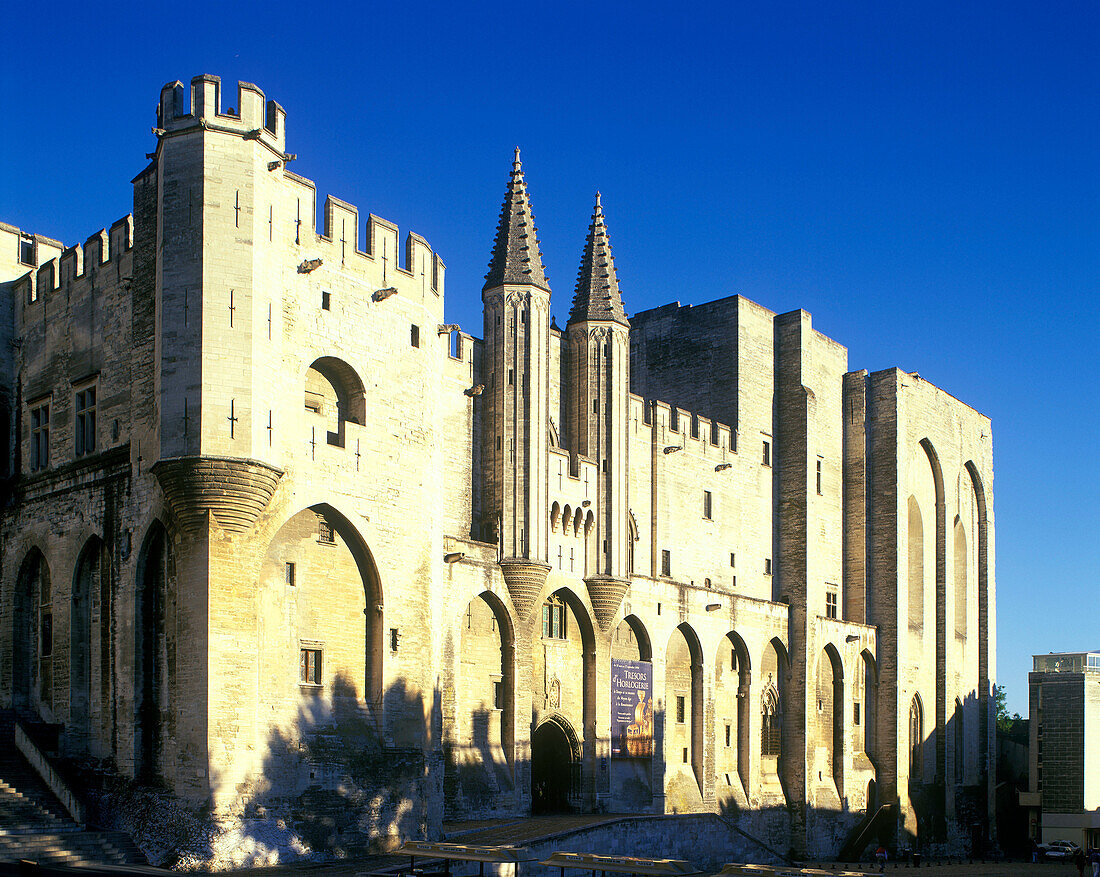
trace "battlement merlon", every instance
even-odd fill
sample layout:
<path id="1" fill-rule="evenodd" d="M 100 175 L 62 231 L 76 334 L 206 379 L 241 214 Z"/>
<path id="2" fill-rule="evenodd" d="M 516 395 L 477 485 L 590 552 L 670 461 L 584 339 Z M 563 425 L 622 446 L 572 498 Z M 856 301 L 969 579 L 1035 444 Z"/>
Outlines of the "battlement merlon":
<path id="1" fill-rule="evenodd" d="M 190 88 L 190 112 L 186 111 L 184 98 L 185 88 L 181 81 L 169 82 L 162 87 L 157 112 L 157 132 L 160 137 L 196 127 L 226 131 L 253 138 L 266 145 L 280 157 L 285 156 L 285 127 L 286 111 L 276 101 L 267 99 L 262 90 L 252 83 L 238 81 L 237 94 L 237 107 L 222 111 L 221 79 L 217 76 L 205 74 L 192 78 Z"/>
<path id="2" fill-rule="evenodd" d="M 32 304 L 49 294 L 63 287 L 91 277 L 105 265 L 116 263 L 121 256 L 133 249 L 133 218 L 131 214 L 114 221 L 109 230 L 102 229 L 90 236 L 83 246 L 79 244 L 64 249 L 59 256 L 44 262 L 32 273 L 33 283 L 26 289 L 25 304 Z"/>
<path id="3" fill-rule="evenodd" d="M 440 257 L 435 254 L 427 240 L 415 232 L 407 232 L 402 262 L 398 242 L 401 230 L 394 223 L 373 214 L 368 214 L 365 245 L 365 250 L 359 248 L 359 211 L 356 206 L 329 195 L 325 201 L 323 209 L 323 233 L 317 236 L 328 243 L 340 243 L 345 261 L 352 254 L 384 262 L 383 282 L 388 284 L 389 270 L 411 277 L 424 275 L 425 286 L 438 296 L 443 295 L 446 266 Z M 296 176 L 294 181 L 312 187 L 312 182 Z M 353 243 L 350 252 L 343 252 L 347 242 Z"/>
<path id="4" fill-rule="evenodd" d="M 659 400 L 647 400 L 633 393 L 628 398 L 628 417 L 639 424 L 639 432 L 643 427 L 651 430 L 664 428 L 669 441 L 690 452 L 708 453 L 705 447 L 737 453 L 736 431 L 729 426 Z"/>

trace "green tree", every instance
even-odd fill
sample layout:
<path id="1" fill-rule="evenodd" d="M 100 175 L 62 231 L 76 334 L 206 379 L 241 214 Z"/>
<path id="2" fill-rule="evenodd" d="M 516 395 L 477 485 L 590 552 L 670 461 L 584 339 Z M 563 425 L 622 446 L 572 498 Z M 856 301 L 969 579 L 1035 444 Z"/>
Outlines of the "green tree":
<path id="1" fill-rule="evenodd" d="M 994 693 L 997 730 L 1003 733 L 1011 733 L 1019 723 L 1023 721 L 1023 717 L 1017 712 L 1010 716 L 1008 712 L 1006 691 L 1003 686 L 994 685 Z"/>

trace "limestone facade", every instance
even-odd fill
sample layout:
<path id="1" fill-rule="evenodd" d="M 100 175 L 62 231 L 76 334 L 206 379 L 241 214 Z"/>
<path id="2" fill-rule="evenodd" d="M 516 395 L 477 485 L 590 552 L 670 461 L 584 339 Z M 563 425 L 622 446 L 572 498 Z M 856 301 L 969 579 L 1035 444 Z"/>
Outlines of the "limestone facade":
<path id="1" fill-rule="evenodd" d="M 385 759 L 411 764 L 380 832 L 438 833 L 440 819 L 564 807 L 640 812 L 721 812 L 782 849 L 830 856 L 867 815 L 888 804 L 898 840 L 962 847 L 990 818 L 995 605 L 991 427 L 988 419 L 913 373 L 850 371 L 845 347 L 815 331 L 806 311 L 778 315 L 740 296 L 626 315 L 598 198 L 566 328 L 556 326 L 518 149 L 485 282 L 482 338 L 444 324 L 445 263 L 423 238 L 329 196 L 316 229 L 317 189 L 287 167 L 285 110 L 250 83 L 238 85 L 234 111 L 216 76 L 162 89 L 152 159 L 134 179 L 134 213 L 71 248 L 0 225 L 3 412 L 9 492 L 1 529 L 0 692 L 4 704 L 65 726 L 65 746 L 137 777 L 159 777 L 184 798 L 228 808 L 345 785 L 347 765 L 316 741 L 372 736 Z M 652 758 L 611 757 L 611 659 L 651 663 L 654 738 Z"/>

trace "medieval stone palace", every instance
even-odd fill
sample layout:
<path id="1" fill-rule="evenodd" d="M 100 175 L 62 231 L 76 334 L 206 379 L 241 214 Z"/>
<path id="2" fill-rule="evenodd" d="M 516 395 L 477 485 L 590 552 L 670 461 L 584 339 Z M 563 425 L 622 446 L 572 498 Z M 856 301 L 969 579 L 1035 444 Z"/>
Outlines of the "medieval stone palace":
<path id="1" fill-rule="evenodd" d="M 329 196 L 319 213 L 315 185 L 288 169 L 285 109 L 247 82 L 225 95 L 216 76 L 162 88 L 150 160 L 134 179 L 133 213 L 75 246 L 0 225 L 3 481 L 0 700 L 23 717 L 62 725 L 62 750 L 223 810 L 358 787 L 381 832 L 439 835 L 441 820 L 559 810 L 646 813 L 718 812 L 779 849 L 831 856 L 877 813 L 876 836 L 960 850 L 991 829 L 995 640 L 991 421 L 913 373 L 851 371 L 845 347 L 816 331 L 806 311 L 777 314 L 740 296 L 626 314 L 599 195 L 586 236 L 577 229 L 578 280 L 565 327 L 556 325 L 519 151 L 513 160 L 484 287 L 481 338 L 444 323 L 445 264 L 425 239 Z"/>

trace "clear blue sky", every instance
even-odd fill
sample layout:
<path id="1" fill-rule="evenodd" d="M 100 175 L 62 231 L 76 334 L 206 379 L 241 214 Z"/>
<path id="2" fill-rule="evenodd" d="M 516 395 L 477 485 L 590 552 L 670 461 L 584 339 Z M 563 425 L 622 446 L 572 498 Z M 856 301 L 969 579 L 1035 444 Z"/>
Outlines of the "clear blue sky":
<path id="1" fill-rule="evenodd" d="M 521 145 L 560 323 L 567 312 L 595 190 L 601 190 L 628 310 L 742 293 L 776 311 L 805 307 L 820 330 L 848 346 L 850 368 L 914 370 L 991 417 L 994 423 L 999 675 L 1012 708 L 1026 714 L 1026 676 L 1032 653 L 1100 647 L 1098 548 L 1097 321 L 1092 312 L 1100 280 L 1100 73 L 1100 7 L 1095 2 L 989 3 L 454 4 L 359 3 L 336 9 L 323 4 L 79 4 L 63 1 L 10 19 L 0 71 L 0 219 L 74 243 L 131 210 L 131 180 L 156 144 L 150 132 L 160 85 L 206 72 L 254 82 L 288 109 L 288 148 L 300 157 L 292 168 L 335 195 L 426 236 L 448 264 L 448 318 L 480 335 L 480 289 L 514 145 Z"/>

